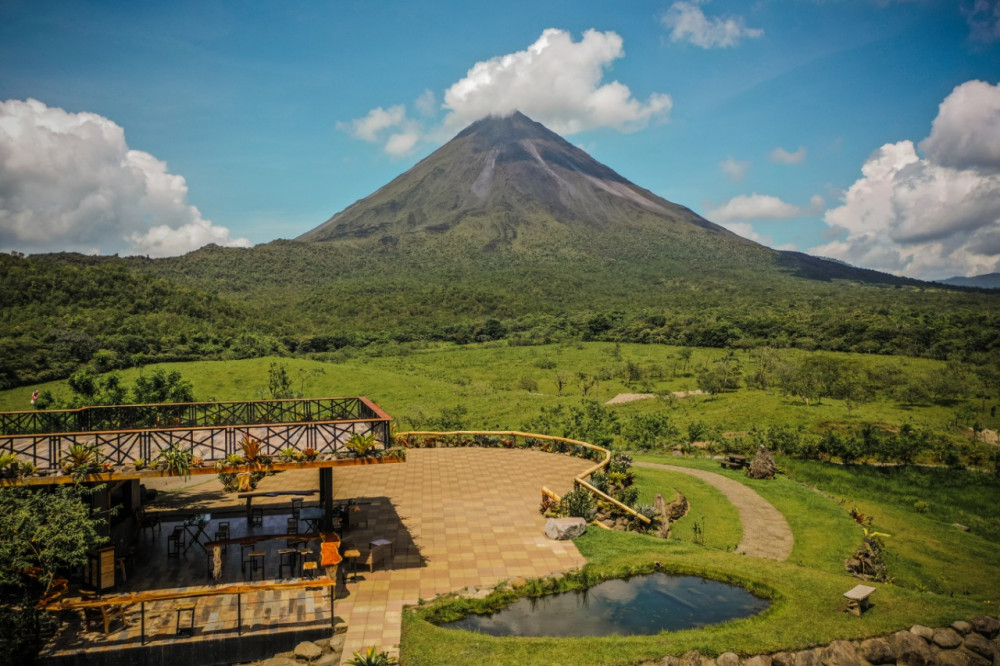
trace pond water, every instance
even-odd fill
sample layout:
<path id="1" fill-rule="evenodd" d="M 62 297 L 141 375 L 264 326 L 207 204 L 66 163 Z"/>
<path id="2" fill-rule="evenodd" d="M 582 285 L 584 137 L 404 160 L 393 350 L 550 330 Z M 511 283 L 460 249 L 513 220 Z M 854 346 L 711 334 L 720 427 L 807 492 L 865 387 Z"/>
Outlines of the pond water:
<path id="1" fill-rule="evenodd" d="M 539 598 L 524 598 L 492 615 L 470 615 L 460 620 L 442 624 L 446 628 L 462 629 L 500 636 L 528 636 L 571 637 L 655 634 L 665 630 L 674 631 L 699 627 L 758 614 L 769 608 L 769 601 L 755 596 L 741 587 L 693 576 L 672 576 L 661 572 L 624 579 L 609 580 L 587 589 L 562 593 Z"/>

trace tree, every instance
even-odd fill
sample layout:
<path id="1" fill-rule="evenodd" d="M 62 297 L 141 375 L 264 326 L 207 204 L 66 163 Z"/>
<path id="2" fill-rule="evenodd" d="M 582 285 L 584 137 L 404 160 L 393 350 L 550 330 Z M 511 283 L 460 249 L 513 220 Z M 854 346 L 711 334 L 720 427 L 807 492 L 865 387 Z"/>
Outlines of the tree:
<path id="1" fill-rule="evenodd" d="M 59 573 L 86 564 L 90 551 L 108 540 L 97 533 L 103 520 L 92 518 L 87 495 L 93 491 L 75 484 L 35 490 L 25 487 L 0 488 L 0 643 L 5 663 L 30 663 L 40 646 L 35 644 L 37 624 L 47 618 L 38 607 L 40 601 L 50 590 Z"/>
<path id="2" fill-rule="evenodd" d="M 156 368 L 149 375 L 141 374 L 137 378 L 132 390 L 133 400 L 137 404 L 181 403 L 194 402 L 195 398 L 192 383 L 182 377 L 181 373 L 177 371 L 166 372 L 161 368 Z"/>
<path id="3" fill-rule="evenodd" d="M 288 375 L 285 365 L 276 362 L 272 362 L 269 367 L 269 378 L 268 389 L 272 399 L 285 399 L 295 397 L 292 388 L 292 382 Z"/>

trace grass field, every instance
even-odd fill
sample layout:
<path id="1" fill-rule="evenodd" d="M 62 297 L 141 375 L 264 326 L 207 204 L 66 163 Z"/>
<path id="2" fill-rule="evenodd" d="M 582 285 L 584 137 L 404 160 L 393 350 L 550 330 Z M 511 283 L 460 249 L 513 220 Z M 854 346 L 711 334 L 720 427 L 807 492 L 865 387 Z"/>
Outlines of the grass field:
<path id="1" fill-rule="evenodd" d="M 745 654 L 808 647 L 838 639 L 882 635 L 917 623 L 937 626 L 982 612 L 996 615 L 1000 594 L 1000 481 L 980 472 L 945 469 L 852 466 L 778 458 L 784 474 L 772 481 L 753 481 L 706 458 L 637 454 L 635 458 L 712 470 L 752 487 L 786 516 L 796 542 L 787 562 L 766 561 L 731 553 L 743 532 L 734 507 L 713 487 L 682 474 L 635 467 L 641 502 L 650 503 L 658 491 L 669 502 L 679 490 L 692 502 L 690 514 L 675 524 L 671 540 L 593 529 L 576 542 L 595 577 L 621 575 L 650 569 L 656 561 L 668 570 L 734 581 L 773 598 L 773 607 L 761 616 L 702 629 L 646 637 L 586 639 L 526 639 L 498 638 L 442 629 L 413 614 L 404 614 L 402 653 L 407 664 L 553 663 L 627 664 L 697 649 L 709 655 L 731 650 Z M 689 367 L 721 357 L 721 350 L 695 350 L 686 362 L 676 347 L 589 343 L 538 347 L 474 346 L 385 347 L 380 355 L 335 354 L 324 360 L 273 358 L 164 365 L 191 380 L 198 399 L 233 400 L 267 397 L 268 369 L 272 363 L 284 364 L 297 392 L 307 397 L 365 395 L 375 400 L 405 428 L 425 427 L 446 416 L 462 425 L 479 429 L 518 429 L 548 407 L 581 405 L 580 372 L 599 378 L 588 397 L 603 402 L 623 391 L 665 394 L 697 388 Z M 812 405 L 776 392 L 741 389 L 715 397 L 659 398 L 611 407 L 621 421 L 639 414 L 664 413 L 682 433 L 695 420 L 713 425 L 731 436 L 772 425 L 798 426 L 811 433 L 835 425 L 872 422 L 894 427 L 908 423 L 958 441 L 968 435 L 956 424 L 959 409 L 982 409 L 982 404 L 961 400 L 910 408 L 888 400 L 850 406 L 830 398 Z M 839 611 L 843 592 L 859 582 L 845 573 L 843 562 L 860 545 L 864 532 L 848 513 L 853 507 L 871 519 L 870 527 L 892 535 L 884 539 L 891 583 L 879 583 L 874 607 L 860 619 Z M 33 388 L 67 394 L 63 383 L 0 392 L 0 410 L 26 409 Z M 944 365 L 932 361 L 888 358 L 904 372 L 944 371 Z M 629 361 L 644 369 L 644 380 L 626 384 L 619 369 Z M 138 370 L 122 371 L 124 382 L 131 383 Z M 702 527 L 703 543 L 696 543 L 694 525 Z M 997 428 L 996 420 L 984 415 L 984 426 Z M 565 379 L 561 396 L 555 381 Z"/>
<path id="2" fill-rule="evenodd" d="M 724 356 L 723 349 L 692 349 L 690 359 L 684 360 L 681 348 L 658 345 L 595 343 L 515 347 L 498 344 L 460 346 L 445 344 L 382 347 L 370 353 L 342 350 L 321 361 L 298 358 L 273 358 L 152 365 L 178 371 L 192 381 L 198 400 L 235 400 L 268 397 L 268 369 L 273 362 L 285 366 L 294 391 L 306 397 L 361 395 L 369 396 L 407 428 L 420 428 L 446 411 L 461 418 L 467 427 L 491 429 L 519 428 L 546 408 L 581 404 L 580 373 L 597 379 L 586 397 L 603 403 L 621 392 L 654 393 L 664 397 L 618 405 L 613 410 L 623 419 L 646 413 L 665 413 L 683 434 L 693 421 L 703 422 L 730 436 L 745 434 L 751 427 L 788 426 L 818 433 L 828 427 L 871 422 L 894 428 L 906 423 L 958 441 L 968 439 L 968 433 L 955 417 L 958 412 L 973 410 L 983 427 L 996 429 L 1000 422 L 979 400 L 959 400 L 911 407 L 889 399 L 849 406 L 843 401 L 828 398 L 809 404 L 775 390 L 740 389 L 715 396 L 670 397 L 672 392 L 697 389 L 694 368 Z M 64 381 L 0 392 L 0 411 L 30 409 L 30 396 L 33 389 L 50 390 L 58 397 L 69 395 Z M 944 363 L 923 359 L 843 354 L 837 356 L 890 365 L 904 373 L 946 369 Z M 641 370 L 642 379 L 628 383 L 623 380 L 623 368 L 630 363 Z M 125 383 L 131 384 L 140 369 L 121 370 Z M 748 353 L 737 352 L 745 367 L 753 367 Z M 782 353 L 793 359 L 806 353 L 788 349 Z M 564 382 L 561 395 L 556 382 L 560 376 Z"/>

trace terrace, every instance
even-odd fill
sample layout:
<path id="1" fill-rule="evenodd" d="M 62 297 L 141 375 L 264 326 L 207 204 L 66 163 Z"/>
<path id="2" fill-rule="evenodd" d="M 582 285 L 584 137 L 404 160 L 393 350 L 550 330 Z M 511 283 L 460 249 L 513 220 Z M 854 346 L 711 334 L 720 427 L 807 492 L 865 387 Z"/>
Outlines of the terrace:
<path id="1" fill-rule="evenodd" d="M 53 465 L 74 444 L 99 445 L 119 465 L 84 476 L 86 483 L 104 483 L 106 490 L 95 495 L 95 512 L 119 505 L 122 519 L 109 525 L 110 546 L 96 553 L 70 593 L 49 606 L 63 621 L 41 655 L 43 663 L 149 663 L 185 659 L 195 663 L 228 663 L 260 658 L 290 648 L 303 639 L 330 636 L 333 628 L 345 632 L 345 654 L 374 645 L 397 653 L 403 606 L 465 588 L 489 588 L 504 580 L 552 575 L 583 565 L 583 559 L 571 542 L 553 542 L 542 536 L 544 520 L 537 510 L 540 488 L 565 492 L 595 465 L 592 461 L 522 448 L 504 451 L 476 448 L 410 450 L 408 455 L 359 458 L 346 452 L 347 441 L 357 433 L 387 432 L 388 416 L 363 399 L 342 402 L 371 412 L 352 411 L 340 421 L 330 412 L 313 421 L 282 423 L 232 423 L 204 425 L 212 403 L 175 409 L 170 428 L 154 427 L 149 414 L 132 414 L 121 408 L 40 422 L 20 415 L 1 423 L 32 427 L 39 423 L 66 424 L 60 432 L 6 433 L 0 441 L 7 450 L 46 463 L 49 473 L 5 480 L 6 484 L 66 483 L 74 476 Z M 298 442 L 302 451 L 316 443 L 319 453 L 313 460 L 271 462 L 252 497 L 254 512 L 247 512 L 247 493 L 226 492 L 217 472 L 237 472 L 247 465 L 225 462 L 238 451 L 239 433 L 261 438 L 264 455 L 276 456 Z M 223 464 L 192 467 L 190 481 L 168 469 L 135 469 L 135 463 L 151 441 L 163 452 L 182 443 L 188 451 L 213 455 Z M 301 570 L 303 561 L 320 561 L 320 539 L 332 529 L 342 539 L 340 553 L 348 556 L 331 577 L 320 566 L 314 579 Z M 229 406 L 215 413 L 255 415 L 258 422 L 279 413 L 270 405 Z M 318 417 L 315 400 L 310 407 L 283 405 L 279 414 Z M 388 555 L 365 562 L 376 540 L 391 543 Z M 246 571 L 247 547 L 251 543 L 262 569 Z M 131 428 L 123 431 L 96 430 L 114 419 Z M 183 545 L 170 545 L 169 534 L 182 533 Z M 98 593 L 81 596 L 78 587 Z M 366 464 L 401 461 L 406 465 Z M 290 547 L 302 554 L 288 557 Z"/>

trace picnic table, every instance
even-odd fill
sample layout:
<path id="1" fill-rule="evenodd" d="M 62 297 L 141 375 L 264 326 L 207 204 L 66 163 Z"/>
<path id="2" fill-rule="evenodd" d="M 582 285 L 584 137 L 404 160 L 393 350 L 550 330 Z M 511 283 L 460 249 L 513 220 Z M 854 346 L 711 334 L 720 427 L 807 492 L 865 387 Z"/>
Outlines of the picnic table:
<path id="1" fill-rule="evenodd" d="M 720 467 L 731 469 L 741 469 L 749 466 L 746 456 L 740 455 L 727 455 L 726 460 L 720 462 Z"/>
<path id="2" fill-rule="evenodd" d="M 185 554 L 189 550 L 192 545 L 197 544 L 203 551 L 207 551 L 204 545 L 200 543 L 199 538 L 204 535 L 205 530 L 211 519 L 211 514 L 206 513 L 195 515 L 185 520 L 183 525 L 184 529 L 191 538 L 191 540 L 184 549 Z"/>

